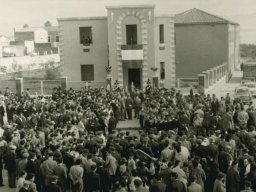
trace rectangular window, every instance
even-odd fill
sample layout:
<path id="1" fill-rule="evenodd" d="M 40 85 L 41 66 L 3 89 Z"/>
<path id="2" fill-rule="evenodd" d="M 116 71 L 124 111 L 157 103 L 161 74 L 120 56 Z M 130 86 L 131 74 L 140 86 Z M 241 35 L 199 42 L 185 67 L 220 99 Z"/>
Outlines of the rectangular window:
<path id="1" fill-rule="evenodd" d="M 82 44 L 86 46 L 90 45 L 90 43 L 91 45 L 93 41 L 92 40 L 92 27 L 81 27 L 79 28 L 80 34 L 80 44 Z"/>
<path id="2" fill-rule="evenodd" d="M 84 81 L 94 81 L 94 65 L 92 64 L 88 64 L 86 65 L 81 65 L 81 80 Z"/>
<path id="3" fill-rule="evenodd" d="M 59 36 L 56 36 L 56 42 L 59 42 Z"/>
<path id="4" fill-rule="evenodd" d="M 126 25 L 126 39 L 127 45 L 136 45 L 137 43 L 137 25 Z"/>
<path id="5" fill-rule="evenodd" d="M 49 35 L 48 38 L 48 42 L 51 42 L 51 39 Z"/>
<path id="6" fill-rule="evenodd" d="M 165 25 L 161 24 L 159 26 L 159 41 L 162 45 L 164 42 L 164 26 Z"/>
<path id="7" fill-rule="evenodd" d="M 160 62 L 160 79 L 163 80 L 165 79 L 165 63 L 164 62 Z"/>

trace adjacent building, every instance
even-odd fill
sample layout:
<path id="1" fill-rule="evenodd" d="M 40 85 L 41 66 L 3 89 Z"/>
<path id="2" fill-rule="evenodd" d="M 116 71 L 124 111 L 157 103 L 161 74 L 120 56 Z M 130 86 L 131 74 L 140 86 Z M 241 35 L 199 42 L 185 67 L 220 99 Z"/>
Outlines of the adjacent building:
<path id="1" fill-rule="evenodd" d="M 59 31 L 58 26 L 50 26 L 46 27 L 31 27 L 15 28 L 14 31 L 14 44 L 17 43 L 22 42 L 23 44 L 26 48 L 27 54 L 29 54 L 33 52 L 39 55 L 51 54 L 54 53 L 54 54 L 58 53 L 59 39 Z"/>
<path id="2" fill-rule="evenodd" d="M 111 67 L 110 75 L 112 79 L 112 83 L 116 82 L 125 87 L 129 87 L 132 83 L 139 88 L 145 88 L 147 84 L 148 79 L 156 85 L 160 83 L 167 87 L 175 86 L 175 58 L 174 25 L 174 16 L 169 14 L 155 16 L 155 5 L 137 5 L 135 6 L 110 6 L 106 7 L 107 17 L 60 18 L 58 19 L 60 31 L 60 57 L 63 68 L 64 74 L 68 77 L 69 81 L 84 81 L 105 82 L 108 75 L 106 68 L 107 66 Z"/>
<path id="3" fill-rule="evenodd" d="M 10 39 L 8 37 L 1 35 L 0 36 L 0 58 L 3 57 L 3 48 L 4 46 L 8 46 L 10 42 Z"/>
<path id="4" fill-rule="evenodd" d="M 240 31 L 239 24 L 233 22 L 223 18 L 210 14 L 198 9 L 192 9 L 176 15 L 175 16 L 175 47 L 176 69 L 176 78 L 196 78 L 199 73 L 219 65 L 226 63 L 229 75 L 230 76 L 234 70 L 239 64 L 239 57 Z"/>

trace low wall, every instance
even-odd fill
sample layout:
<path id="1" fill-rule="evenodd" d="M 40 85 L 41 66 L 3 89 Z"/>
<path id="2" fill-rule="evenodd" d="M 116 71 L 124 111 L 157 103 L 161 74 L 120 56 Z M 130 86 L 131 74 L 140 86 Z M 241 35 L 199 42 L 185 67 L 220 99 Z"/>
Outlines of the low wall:
<path id="1" fill-rule="evenodd" d="M 207 90 L 209 90 L 215 86 L 219 82 L 224 78 L 225 78 L 225 81 L 228 81 L 229 75 L 228 76 L 227 64 L 225 63 L 223 64 L 218 66 L 202 72 L 199 74 L 198 75 L 198 80 L 199 84 L 198 89 L 199 93 L 205 94 Z"/>

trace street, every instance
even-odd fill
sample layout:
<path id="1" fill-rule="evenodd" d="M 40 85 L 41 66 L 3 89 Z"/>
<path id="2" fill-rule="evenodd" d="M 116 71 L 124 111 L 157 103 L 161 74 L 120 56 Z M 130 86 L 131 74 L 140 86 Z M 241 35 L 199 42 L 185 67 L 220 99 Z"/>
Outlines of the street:
<path id="1" fill-rule="evenodd" d="M 206 93 L 211 95 L 214 94 L 219 98 L 221 97 L 225 97 L 228 92 L 233 100 L 234 96 L 234 92 L 235 88 L 240 86 L 243 74 L 242 71 L 234 71 L 233 75 L 229 81 L 230 82 L 224 82 L 226 81 L 221 82 L 214 87 L 213 89 Z M 256 98 L 253 98 L 253 106 L 256 107 Z M 249 105 L 245 106 L 248 107 L 248 106 Z"/>

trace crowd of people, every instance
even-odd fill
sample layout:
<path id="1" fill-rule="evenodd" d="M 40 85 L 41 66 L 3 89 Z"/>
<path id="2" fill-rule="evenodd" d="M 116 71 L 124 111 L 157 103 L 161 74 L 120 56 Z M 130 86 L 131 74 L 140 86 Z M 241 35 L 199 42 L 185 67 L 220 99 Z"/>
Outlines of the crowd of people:
<path id="1" fill-rule="evenodd" d="M 76 192 L 189 192 L 225 192 L 256 191 L 256 130 L 256 111 L 253 106 L 246 107 L 238 100 L 233 100 L 228 93 L 225 97 L 218 98 L 214 95 L 194 94 L 192 90 L 187 96 L 174 89 L 152 88 L 149 83 L 144 92 L 131 87 L 128 91 L 116 86 L 110 91 L 103 88 L 83 88 L 79 91 L 55 88 L 51 96 L 45 97 L 41 96 L 32 97 L 28 90 L 20 97 L 10 92 L 7 88 L 0 98 L 0 124 L 0 186 L 3 186 L 3 169 L 7 170 L 9 188 L 16 188 L 16 192 L 65 192 L 69 191 Z M 141 128 L 138 132 L 117 130 L 116 126 L 118 122 L 135 118 L 139 120 Z"/>

